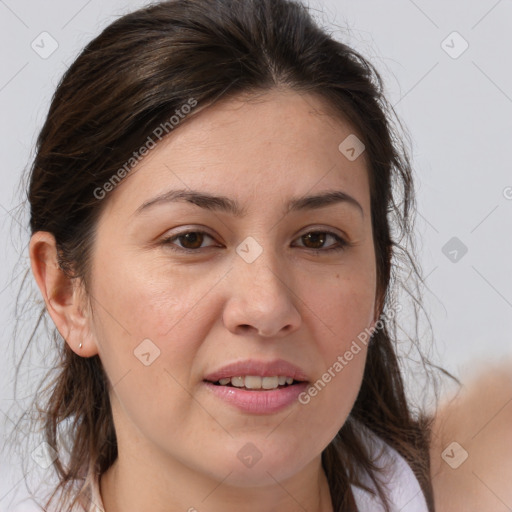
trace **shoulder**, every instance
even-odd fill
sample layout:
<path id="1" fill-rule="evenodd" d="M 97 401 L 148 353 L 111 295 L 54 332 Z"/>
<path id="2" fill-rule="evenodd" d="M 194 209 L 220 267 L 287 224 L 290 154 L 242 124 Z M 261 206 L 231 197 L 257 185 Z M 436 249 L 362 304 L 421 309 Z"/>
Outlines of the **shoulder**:
<path id="1" fill-rule="evenodd" d="M 378 477 L 387 491 L 387 495 L 390 502 L 392 512 L 428 512 L 428 508 L 420 485 L 411 468 L 406 461 L 397 451 L 368 429 L 361 425 L 365 434 L 365 439 L 372 458 L 377 466 L 382 469 Z M 360 512 L 380 512 L 384 510 L 383 506 L 379 498 L 358 487 L 352 486 L 353 493 Z M 362 479 L 369 488 L 376 489 L 368 476 Z"/>
<path id="2" fill-rule="evenodd" d="M 431 454 L 433 481 L 436 510 L 442 512 L 456 509 L 470 512 L 484 510 L 505 510 L 503 503 L 512 503 L 512 490 L 510 483 L 512 476 L 512 375 L 512 358 L 499 363 L 474 363 L 470 366 L 472 374 L 460 377 L 464 385 L 455 396 L 445 398 L 437 413 L 433 431 Z"/>

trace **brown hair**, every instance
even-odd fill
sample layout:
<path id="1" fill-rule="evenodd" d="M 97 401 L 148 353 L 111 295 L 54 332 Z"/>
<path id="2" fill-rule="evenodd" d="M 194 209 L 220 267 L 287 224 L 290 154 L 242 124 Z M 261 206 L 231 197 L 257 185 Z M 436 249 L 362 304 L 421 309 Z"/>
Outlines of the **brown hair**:
<path id="1" fill-rule="evenodd" d="M 406 148 L 391 120 L 394 112 L 384 97 L 381 77 L 371 64 L 351 48 L 333 38 L 317 25 L 304 5 L 288 0 L 174 0 L 154 4 L 117 19 L 85 48 L 64 75 L 52 99 L 47 119 L 38 137 L 35 158 L 29 174 L 30 232 L 47 231 L 55 235 L 61 268 L 69 275 L 80 280 L 87 291 L 89 255 L 94 242 L 95 226 L 108 197 L 99 200 L 94 191 L 104 186 L 156 129 L 193 96 L 201 108 L 242 93 L 259 93 L 278 87 L 315 94 L 327 101 L 335 115 L 348 119 L 365 144 L 370 184 L 371 210 L 381 311 L 392 298 L 392 284 L 398 284 L 400 257 L 420 277 L 406 243 L 412 233 L 414 197 L 412 171 Z M 384 327 L 374 332 L 370 343 L 362 386 L 350 416 L 321 456 L 336 512 L 353 512 L 357 508 L 349 485 L 364 487 L 361 475 L 369 476 L 389 511 L 385 493 L 365 445 L 362 424 L 403 455 L 417 477 L 430 511 L 434 510 L 429 461 L 430 418 L 423 412 L 414 415 L 406 394 L 394 342 L 397 338 L 396 320 L 383 319 Z M 94 475 L 102 475 L 117 458 L 117 445 L 108 392 L 109 385 L 99 357 L 84 358 L 76 355 L 53 329 L 59 359 L 53 377 L 39 395 L 45 399 L 39 411 L 46 441 L 58 453 L 54 465 L 60 482 L 46 503 L 47 509 L 60 491 L 60 502 L 78 503 Z M 59 440 L 59 431 L 65 424 L 70 442 L 66 451 Z M 81 490 L 73 496 L 76 483 Z M 391 227 L 397 230 L 392 238 Z"/>

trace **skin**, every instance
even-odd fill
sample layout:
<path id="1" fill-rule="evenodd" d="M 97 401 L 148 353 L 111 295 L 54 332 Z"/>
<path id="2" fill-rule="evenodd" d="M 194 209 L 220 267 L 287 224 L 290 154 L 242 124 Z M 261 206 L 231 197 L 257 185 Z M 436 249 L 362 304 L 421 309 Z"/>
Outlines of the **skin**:
<path id="1" fill-rule="evenodd" d="M 486 364 L 475 362 L 471 366 L 473 376 L 465 380 L 467 384 L 452 398 L 444 402 L 438 411 L 433 428 L 433 439 L 431 447 L 431 465 L 436 511 L 445 512 L 460 510 L 467 512 L 478 512 L 482 511 L 505 512 L 512 509 L 512 490 L 510 484 L 512 473 L 510 461 L 512 460 L 512 358 L 498 363 Z M 468 456 L 459 466 L 455 450 L 451 467 L 441 455 L 455 441 L 467 452 Z"/>
<path id="2" fill-rule="evenodd" d="M 338 149 L 339 144 L 355 130 L 336 116 L 320 98 L 285 90 L 272 90 L 251 101 L 229 99 L 203 110 L 175 128 L 109 196 L 99 221 L 91 264 L 89 296 L 85 295 L 57 269 L 54 239 L 49 233 L 34 233 L 30 245 L 32 268 L 53 320 L 70 347 L 83 358 L 99 354 L 112 386 L 110 393 L 120 457 L 101 479 L 101 493 L 107 512 L 198 510 L 202 511 L 331 511 L 329 488 L 321 464 L 321 453 L 345 422 L 359 392 L 366 358 L 365 346 L 307 406 L 296 402 L 283 411 L 269 415 L 246 414 L 211 395 L 202 382 L 206 375 L 230 362 L 252 358 L 266 361 L 280 357 L 301 367 L 314 383 L 366 328 L 372 328 L 378 318 L 375 259 L 370 211 L 370 195 L 365 154 L 350 162 Z M 137 215 L 137 207 L 163 192 L 180 187 L 230 197 L 247 211 L 243 218 L 230 213 L 206 210 L 186 202 L 159 203 Z M 340 189 L 360 202 L 362 212 L 344 201 L 318 209 L 285 213 L 283 204 L 290 199 Z M 197 254 L 175 252 L 162 239 L 192 229 L 206 232 Z M 160 356 L 148 367 L 133 355 L 136 348 L 147 337 L 160 349 Z M 250 235 L 264 250 L 256 260 L 249 264 L 234 251 Z M 323 243 L 308 242 L 301 235 L 317 231 L 337 234 L 352 244 L 340 251 L 324 252 L 339 243 L 329 235 Z M 256 445 L 262 458 L 248 469 L 236 455 L 247 442 Z M 173 240 L 174 247 L 198 247 L 182 238 Z"/>

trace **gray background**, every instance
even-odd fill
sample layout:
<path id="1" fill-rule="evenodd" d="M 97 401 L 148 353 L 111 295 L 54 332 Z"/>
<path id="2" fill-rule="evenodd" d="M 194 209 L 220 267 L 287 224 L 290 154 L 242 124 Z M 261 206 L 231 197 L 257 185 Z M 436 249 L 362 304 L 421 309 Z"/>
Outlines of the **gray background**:
<path id="1" fill-rule="evenodd" d="M 465 378 L 491 361 L 511 356 L 512 298 L 512 274 L 510 267 L 512 248 L 512 177 L 510 157 L 512 142 L 512 73 L 510 51 L 512 47 L 512 1 L 422 0 L 353 1 L 328 0 L 310 4 L 325 13 L 317 12 L 322 24 L 331 26 L 337 37 L 368 56 L 384 76 L 389 97 L 411 137 L 418 192 L 417 244 L 426 279 L 425 306 L 433 328 L 435 344 L 431 357 L 456 375 Z M 44 119 L 53 92 L 61 76 L 83 46 L 116 17 L 147 2 L 111 0 L 68 1 L 0 0 L 1 67 L 0 72 L 0 141 L 2 157 L 0 199 L 1 239 L 0 310 L 5 358 L 0 362 L 1 408 L 6 428 L 10 423 L 13 372 L 11 350 L 14 304 L 20 283 L 19 274 L 26 266 L 27 214 L 16 208 L 23 197 L 18 189 L 22 171 L 30 162 L 36 137 Z M 0 460 L 0 511 L 15 509 L 9 500 L 23 491 L 18 461 L 9 462 Z M 44 362 L 35 356 L 26 378 L 33 384 Z M 40 54 L 58 43 L 58 48 L 45 59 L 31 47 L 32 43 Z"/>

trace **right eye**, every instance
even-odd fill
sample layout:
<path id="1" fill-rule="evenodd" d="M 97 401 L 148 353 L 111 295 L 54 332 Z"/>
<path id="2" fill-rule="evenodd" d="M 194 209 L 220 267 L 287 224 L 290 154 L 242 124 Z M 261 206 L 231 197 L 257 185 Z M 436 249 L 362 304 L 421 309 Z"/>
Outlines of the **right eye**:
<path id="1" fill-rule="evenodd" d="M 203 231 L 188 230 L 162 239 L 161 243 L 167 246 L 173 250 L 185 252 L 199 252 L 198 249 L 201 249 L 205 238 L 214 239 L 210 235 Z M 179 245 L 174 244 L 177 240 L 181 244 Z"/>

